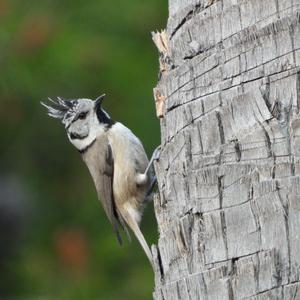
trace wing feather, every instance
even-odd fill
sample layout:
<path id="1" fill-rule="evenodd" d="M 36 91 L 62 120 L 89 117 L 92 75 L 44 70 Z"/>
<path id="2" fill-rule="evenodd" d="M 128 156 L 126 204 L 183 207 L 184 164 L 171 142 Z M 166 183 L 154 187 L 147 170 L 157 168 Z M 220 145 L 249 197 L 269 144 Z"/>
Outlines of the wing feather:
<path id="1" fill-rule="evenodd" d="M 120 226 L 128 235 L 128 231 L 126 227 L 125 223 L 123 219 L 119 213 L 114 200 L 113 191 L 114 161 L 112 151 L 107 138 L 106 137 L 98 138 L 94 146 L 90 148 L 87 152 L 83 154 L 83 158 L 87 165 L 92 177 L 97 191 L 98 197 L 118 239 L 119 243 L 122 244 L 121 236 L 119 230 Z"/>

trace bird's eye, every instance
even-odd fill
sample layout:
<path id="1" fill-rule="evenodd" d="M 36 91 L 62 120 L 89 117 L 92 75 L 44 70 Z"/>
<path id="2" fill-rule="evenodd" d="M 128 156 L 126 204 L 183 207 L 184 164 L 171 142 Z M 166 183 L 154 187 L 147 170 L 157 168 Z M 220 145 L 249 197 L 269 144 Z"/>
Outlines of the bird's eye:
<path id="1" fill-rule="evenodd" d="M 82 112 L 78 115 L 78 119 L 81 119 L 82 120 L 86 118 L 87 114 L 87 112 Z"/>

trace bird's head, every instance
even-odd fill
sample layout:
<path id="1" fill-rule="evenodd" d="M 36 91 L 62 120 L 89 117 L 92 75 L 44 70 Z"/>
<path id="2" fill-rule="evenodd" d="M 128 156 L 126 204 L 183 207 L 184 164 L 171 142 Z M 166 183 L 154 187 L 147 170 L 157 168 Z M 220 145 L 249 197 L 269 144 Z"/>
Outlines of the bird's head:
<path id="1" fill-rule="evenodd" d="M 102 108 L 102 102 L 105 96 L 106 95 L 102 95 L 95 100 L 85 99 L 73 99 L 67 100 L 59 97 L 55 100 L 49 99 L 50 104 L 40 103 L 48 109 L 48 115 L 54 118 L 60 119 L 66 128 L 67 134 L 70 141 L 79 151 L 83 151 L 93 144 L 97 137 L 109 129 L 114 123 L 114 122 L 106 112 Z"/>

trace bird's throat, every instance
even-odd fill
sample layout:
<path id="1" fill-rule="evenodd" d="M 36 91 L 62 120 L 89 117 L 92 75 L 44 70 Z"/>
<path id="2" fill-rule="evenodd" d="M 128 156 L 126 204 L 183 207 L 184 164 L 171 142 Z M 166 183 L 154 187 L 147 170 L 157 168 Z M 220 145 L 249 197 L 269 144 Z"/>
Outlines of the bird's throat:
<path id="1" fill-rule="evenodd" d="M 96 137 L 91 143 L 82 149 L 78 149 L 78 151 L 82 154 L 86 153 L 93 145 L 96 141 Z"/>

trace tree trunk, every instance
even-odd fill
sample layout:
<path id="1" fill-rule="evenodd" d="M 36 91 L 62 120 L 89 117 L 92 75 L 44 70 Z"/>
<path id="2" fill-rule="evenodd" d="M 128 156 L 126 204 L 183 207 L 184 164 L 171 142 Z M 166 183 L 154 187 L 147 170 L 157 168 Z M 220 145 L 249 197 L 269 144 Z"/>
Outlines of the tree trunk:
<path id="1" fill-rule="evenodd" d="M 156 283 L 154 298 L 158 300 L 195 299 L 300 299 L 300 115 L 300 0 L 169 0 L 169 18 L 166 32 L 154 34 L 153 38 L 160 52 L 160 78 L 155 93 L 158 114 L 161 118 L 162 152 L 156 167 L 159 185 L 159 196 L 154 200 L 160 235 L 158 245 L 153 247 L 156 264 Z"/>

